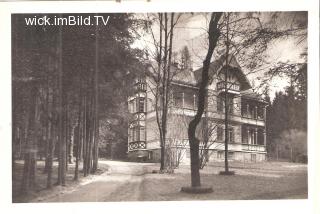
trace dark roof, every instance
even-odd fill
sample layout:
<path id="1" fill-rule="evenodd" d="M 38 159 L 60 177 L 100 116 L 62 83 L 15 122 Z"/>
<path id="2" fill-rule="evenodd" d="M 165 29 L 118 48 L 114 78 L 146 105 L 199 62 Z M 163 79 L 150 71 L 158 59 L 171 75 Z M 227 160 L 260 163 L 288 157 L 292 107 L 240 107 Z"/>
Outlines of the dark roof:
<path id="1" fill-rule="evenodd" d="M 251 89 L 248 89 L 248 90 L 241 91 L 240 93 L 242 97 L 247 99 L 254 100 L 261 102 L 265 102 L 266 103 L 261 97 L 260 95 L 255 92 Z"/>
<path id="2" fill-rule="evenodd" d="M 177 83 L 194 86 L 198 86 L 200 82 L 201 78 L 202 71 L 202 67 L 194 71 L 190 69 L 179 69 L 177 66 L 173 65 L 171 67 L 171 74 L 175 73 L 177 74 L 173 77 L 173 81 Z M 234 72 L 238 79 L 240 83 L 240 89 L 241 91 L 250 89 L 251 87 L 250 83 L 246 76 L 241 69 L 241 68 L 234 56 L 229 55 L 229 65 L 230 69 Z M 221 57 L 216 60 L 212 62 L 211 62 L 209 70 L 209 83 L 211 83 L 216 74 L 217 71 L 221 71 L 221 70 L 225 65 L 225 55 L 224 53 Z M 156 68 L 156 64 L 155 62 L 152 66 L 151 62 L 148 67 L 150 67 L 148 70 L 149 75 L 150 75 L 154 76 L 154 72 L 151 68 L 151 67 Z"/>
<path id="3" fill-rule="evenodd" d="M 197 82 L 198 83 L 196 79 L 193 71 L 189 69 L 182 69 L 184 70 L 179 70 L 177 71 L 175 76 L 173 77 L 173 81 L 176 82 L 189 85 L 197 86 Z"/>
<path id="4" fill-rule="evenodd" d="M 173 82 L 184 84 L 186 85 L 197 86 L 197 81 L 195 78 L 194 72 L 190 69 L 181 69 L 176 66 L 177 65 L 172 65 L 171 68 L 171 74 L 174 74 L 173 78 Z M 158 65 L 153 65 L 149 64 L 148 67 L 146 74 L 155 77 L 155 73 L 156 71 L 152 70 Z"/>
<path id="5" fill-rule="evenodd" d="M 237 77 L 240 83 L 241 90 L 246 90 L 251 88 L 250 82 L 249 81 L 246 76 L 241 69 L 241 68 L 234 56 L 229 56 L 228 62 L 229 60 L 229 66 L 233 71 Z M 222 55 L 221 57 L 214 61 L 210 64 L 209 73 L 210 83 L 214 77 L 214 76 L 218 70 L 219 72 L 224 66 L 225 68 L 225 55 Z M 201 79 L 202 68 L 200 68 L 195 71 L 194 72 L 196 81 L 199 82 Z"/>

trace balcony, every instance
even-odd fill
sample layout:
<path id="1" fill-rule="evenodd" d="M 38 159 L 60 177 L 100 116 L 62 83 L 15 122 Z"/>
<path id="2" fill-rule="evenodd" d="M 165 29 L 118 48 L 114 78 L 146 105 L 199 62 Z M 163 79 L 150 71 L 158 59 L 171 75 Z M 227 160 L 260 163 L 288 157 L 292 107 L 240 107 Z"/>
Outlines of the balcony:
<path id="1" fill-rule="evenodd" d="M 246 124 L 260 126 L 265 126 L 265 122 L 263 119 L 257 118 L 259 119 L 249 118 L 245 117 L 239 114 L 229 114 L 228 116 L 228 120 L 233 122 L 237 122 L 242 124 Z M 222 120 L 226 119 L 225 118 L 225 114 L 222 112 L 209 112 L 207 113 L 208 117 L 217 119 Z"/>
<path id="2" fill-rule="evenodd" d="M 221 92 L 225 92 L 227 86 L 227 92 L 233 94 L 240 94 L 240 85 L 236 83 L 221 81 L 217 83 L 217 91 L 218 89 L 219 93 Z"/>
<path id="3" fill-rule="evenodd" d="M 134 91 L 135 93 L 140 92 L 146 92 L 147 90 L 147 88 L 146 83 L 140 82 L 138 84 L 137 82 L 134 86 Z"/>
<path id="4" fill-rule="evenodd" d="M 236 151 L 257 152 L 266 152 L 266 147 L 263 145 L 254 144 L 250 144 L 232 143 L 228 143 L 228 151 Z M 220 150 L 224 150 L 224 143 L 222 142 L 214 142 L 210 147 L 210 149 Z"/>
<path id="5" fill-rule="evenodd" d="M 266 152 L 266 146 L 262 145 L 254 144 L 242 144 L 242 150 L 245 151 L 253 151 L 262 152 Z"/>

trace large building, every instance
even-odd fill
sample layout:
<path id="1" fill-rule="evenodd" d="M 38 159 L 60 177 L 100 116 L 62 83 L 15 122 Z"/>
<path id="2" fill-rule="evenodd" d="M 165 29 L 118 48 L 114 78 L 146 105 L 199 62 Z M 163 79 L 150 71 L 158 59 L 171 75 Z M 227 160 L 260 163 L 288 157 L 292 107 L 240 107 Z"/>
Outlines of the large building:
<path id="1" fill-rule="evenodd" d="M 253 90 L 248 80 L 234 57 L 230 57 L 228 66 L 225 66 L 225 56 L 211 63 L 209 74 L 210 78 L 207 90 L 207 96 L 202 122 L 197 131 L 198 138 L 202 141 L 206 140 L 206 147 L 200 141 L 200 149 L 206 149 L 209 161 L 216 160 L 224 160 L 225 120 L 225 97 L 227 97 L 228 111 L 228 152 L 229 160 L 250 161 L 262 161 L 266 159 L 266 129 L 265 125 L 266 111 L 266 103 Z M 129 125 L 128 136 L 128 158 L 135 161 L 160 161 L 160 148 L 159 131 L 156 120 L 154 88 L 155 84 L 151 77 L 153 75 L 147 72 L 145 77 L 135 79 L 133 95 L 128 98 L 128 105 L 132 118 Z M 201 77 L 201 68 L 195 71 L 188 69 L 179 69 L 173 65 L 173 69 L 176 73 L 175 77 L 173 78 L 168 117 L 168 129 L 166 141 L 167 147 L 176 152 L 175 157 L 183 162 L 189 163 L 189 149 L 187 131 L 188 124 L 196 112 L 198 87 Z"/>

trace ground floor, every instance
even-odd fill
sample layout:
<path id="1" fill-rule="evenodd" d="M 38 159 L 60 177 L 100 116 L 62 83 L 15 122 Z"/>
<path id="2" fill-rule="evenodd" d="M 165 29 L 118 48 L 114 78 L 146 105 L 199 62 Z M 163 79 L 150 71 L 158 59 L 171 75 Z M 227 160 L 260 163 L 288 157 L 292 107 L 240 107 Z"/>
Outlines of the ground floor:
<path id="1" fill-rule="evenodd" d="M 267 153 L 266 150 L 266 131 L 264 121 L 248 119 L 245 124 L 242 120 L 238 122 L 235 118 L 231 118 L 228 126 L 228 130 L 226 133 L 224 120 L 217 118 L 204 121 L 200 124 L 196 134 L 200 141 L 200 148 L 202 153 L 206 154 L 206 159 L 210 161 L 217 161 L 224 160 L 225 150 L 224 144 L 227 134 L 228 142 L 228 155 L 230 161 L 258 162 L 266 160 Z M 129 129 L 128 148 L 128 158 L 130 161 L 151 162 L 160 162 L 160 143 L 157 125 L 155 120 L 151 119 L 141 126 L 135 127 Z M 170 159 L 175 159 L 179 162 L 190 163 L 188 136 L 187 131 L 187 127 L 190 118 L 185 116 L 173 115 L 168 123 L 166 142 L 168 150 L 166 156 L 169 151 Z M 203 139 L 207 139 L 207 145 L 203 146 Z"/>
<path id="2" fill-rule="evenodd" d="M 240 145 L 229 144 L 228 157 L 229 161 L 257 162 L 265 161 L 267 156 L 266 149 L 264 146 L 254 146 L 247 144 L 238 144 Z M 151 149 L 135 150 L 128 152 L 128 158 L 130 161 L 149 162 L 160 162 L 160 147 L 155 149 Z M 166 157 L 170 156 L 169 158 L 174 160 L 174 162 L 179 163 L 190 163 L 190 151 L 188 147 L 183 148 L 179 147 L 171 147 L 166 149 L 170 150 L 169 151 Z M 224 161 L 225 157 L 225 151 L 222 143 L 218 144 L 218 143 L 211 147 L 216 147 L 215 149 L 211 149 L 201 150 L 199 155 L 205 155 L 208 162 Z M 243 146 L 248 150 L 241 150 Z M 241 149 L 237 149 L 238 146 Z"/>

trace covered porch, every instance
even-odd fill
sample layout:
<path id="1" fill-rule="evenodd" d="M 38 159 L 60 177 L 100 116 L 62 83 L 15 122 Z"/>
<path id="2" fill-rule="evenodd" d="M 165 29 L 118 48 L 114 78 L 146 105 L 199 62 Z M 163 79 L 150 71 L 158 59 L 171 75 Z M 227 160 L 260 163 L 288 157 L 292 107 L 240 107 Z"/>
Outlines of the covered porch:
<path id="1" fill-rule="evenodd" d="M 244 150 L 261 150 L 260 146 L 261 147 L 265 147 L 264 148 L 265 151 L 266 143 L 266 136 L 265 127 L 261 127 L 252 125 L 249 125 L 245 124 L 247 125 L 242 125 L 241 131 L 242 137 L 242 144 L 247 145 L 247 148 Z"/>

